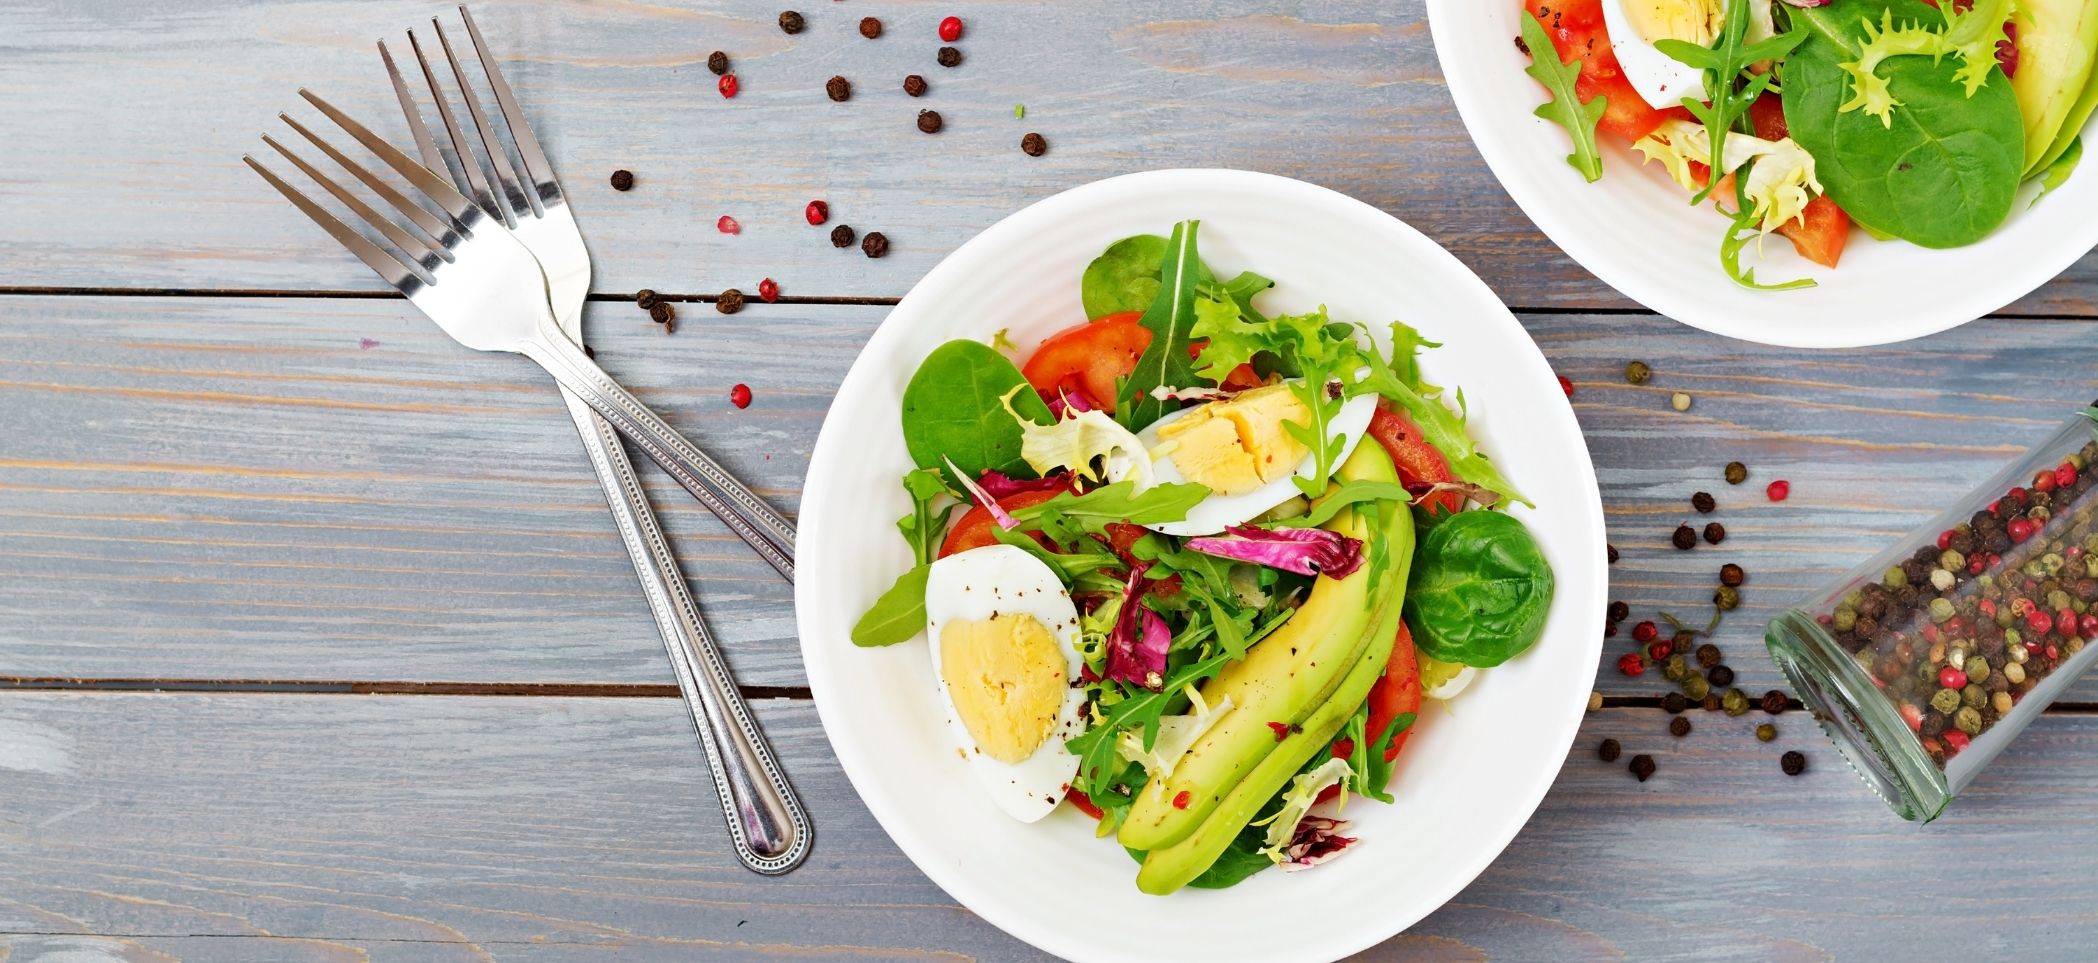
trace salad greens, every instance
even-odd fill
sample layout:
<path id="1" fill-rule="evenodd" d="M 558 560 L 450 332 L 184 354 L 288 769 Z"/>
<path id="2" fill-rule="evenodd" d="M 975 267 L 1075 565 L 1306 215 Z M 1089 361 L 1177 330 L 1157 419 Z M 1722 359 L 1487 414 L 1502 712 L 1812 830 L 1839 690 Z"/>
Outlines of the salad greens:
<path id="1" fill-rule="evenodd" d="M 954 340 L 941 345 L 930 354 L 907 385 L 903 397 L 903 434 L 906 447 L 919 468 L 939 471 L 949 460 L 972 478 L 986 470 L 1010 474 L 1028 469 L 1021 455 L 1022 427 L 1005 408 L 1004 399 L 1017 393 L 1013 404 L 1022 418 L 1045 424 L 1054 420 L 1045 401 L 1032 391 L 1013 391 L 1028 384 L 1014 364 L 988 345 L 968 340 Z"/>
<path id="2" fill-rule="evenodd" d="M 1528 649 L 1540 637 L 1554 588 L 1553 574 L 1539 547 L 1519 520 L 1499 512 L 1462 512 L 1435 524 L 1417 545 L 1406 619 L 1419 649 L 1436 660 L 1484 668 L 1496 666 Z"/>
<path id="3" fill-rule="evenodd" d="M 1153 337 L 1124 384 L 1117 402 L 1117 412 L 1124 425 L 1132 430 L 1141 429 L 1167 412 L 1169 402 L 1155 396 L 1153 389 L 1183 387 L 1197 383 L 1190 356 L 1197 283 L 1202 272 L 1195 239 L 1199 222 L 1191 220 L 1176 224 L 1165 250 L 1159 271 L 1159 287 L 1152 303 L 1138 321 Z"/>
<path id="4" fill-rule="evenodd" d="M 1155 235 L 1143 234 L 1125 238 L 1111 245 L 1088 265 L 1081 278 L 1081 300 L 1087 319 L 1097 319 L 1112 314 L 1146 310 L 1156 299 L 1159 287 L 1160 269 L 1168 239 Z"/>
<path id="5" fill-rule="evenodd" d="M 1654 43 L 1657 50 L 1681 62 L 1705 71 L 1705 90 L 1714 94 L 1710 105 L 1695 97 L 1683 97 L 1680 104 L 1704 124 L 1709 145 L 1706 165 L 1715 171 L 1730 170 L 1739 165 L 1727 165 L 1725 149 L 1727 134 L 1740 122 L 1763 92 L 1772 86 L 1773 73 L 1754 73 L 1749 68 L 1760 62 L 1782 58 L 1805 38 L 1803 26 L 1754 43 L 1748 42 L 1752 6 L 1743 0 L 1727 4 L 1724 27 L 1709 48 L 1670 38 Z M 1691 199 L 1693 204 L 1701 203 L 1718 183 L 1714 178 Z"/>
<path id="6" fill-rule="evenodd" d="M 1574 148 L 1565 160 L 1592 183 L 1602 177 L 1602 164 L 1597 139 L 1597 126 L 1608 106 L 1608 96 L 1597 96 L 1584 103 L 1579 98 L 1576 85 L 1584 62 L 1579 59 L 1563 63 L 1537 14 L 1529 13 L 1521 18 L 1522 45 L 1532 56 L 1532 64 L 1525 71 L 1547 89 L 1550 98 L 1534 110 L 1534 115 L 1559 125 L 1569 133 Z M 1550 56 L 1541 55 L 1539 51 L 1554 51 Z"/>

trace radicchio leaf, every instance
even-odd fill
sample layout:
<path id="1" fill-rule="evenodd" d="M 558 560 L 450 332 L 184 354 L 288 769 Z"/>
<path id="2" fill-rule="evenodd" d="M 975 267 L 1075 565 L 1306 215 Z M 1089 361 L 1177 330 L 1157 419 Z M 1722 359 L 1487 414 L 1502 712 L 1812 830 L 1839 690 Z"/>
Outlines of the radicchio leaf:
<path id="1" fill-rule="evenodd" d="M 1108 679 L 1133 683 L 1155 691 L 1162 687 L 1167 653 L 1171 640 L 1171 631 L 1163 619 L 1140 602 L 1149 587 L 1144 575 L 1151 563 L 1141 562 L 1132 565 L 1116 623 L 1108 639 L 1105 675 Z"/>
<path id="2" fill-rule="evenodd" d="M 1001 528 L 1010 531 L 1019 527 L 1019 521 L 1001 506 L 983 487 L 960 470 L 951 459 L 944 459 L 951 474 L 960 482 L 976 502 L 987 510 L 994 520 Z"/>
<path id="3" fill-rule="evenodd" d="M 1307 815 L 1298 823 L 1279 869 L 1285 872 L 1299 871 L 1334 858 L 1351 845 L 1358 842 L 1358 838 L 1340 835 L 1352 825 L 1348 821 L 1313 815 Z"/>
<path id="4" fill-rule="evenodd" d="M 1005 499 L 1017 494 L 1028 492 L 1066 490 L 1071 486 L 1071 480 L 1068 472 L 1056 472 L 1047 477 L 1031 480 L 1017 479 L 996 470 L 986 470 L 978 481 L 983 490 L 995 499 Z"/>
<path id="5" fill-rule="evenodd" d="M 1323 575 L 1336 579 L 1344 578 L 1358 570 L 1363 562 L 1362 544 L 1360 540 L 1317 528 L 1283 529 L 1271 530 L 1248 526 L 1232 526 L 1225 530 L 1230 537 L 1203 537 L 1188 540 L 1183 547 L 1204 554 L 1246 562 L 1305 575 Z"/>
<path id="6" fill-rule="evenodd" d="M 1052 414 L 1060 421 L 1066 416 L 1066 412 L 1079 413 L 1097 409 L 1098 405 L 1083 388 L 1073 387 L 1063 387 L 1058 389 L 1055 396 L 1044 398 Z"/>

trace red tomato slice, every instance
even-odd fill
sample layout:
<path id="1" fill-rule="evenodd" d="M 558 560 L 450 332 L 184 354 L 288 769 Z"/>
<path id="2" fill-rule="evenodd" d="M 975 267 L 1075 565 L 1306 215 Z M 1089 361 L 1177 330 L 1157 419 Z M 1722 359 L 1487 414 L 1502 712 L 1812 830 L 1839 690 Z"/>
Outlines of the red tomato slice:
<path id="1" fill-rule="evenodd" d="M 1789 128 L 1783 113 L 1781 96 L 1766 92 L 1750 107 L 1750 115 L 1755 136 L 1766 140 L 1777 141 L 1789 136 Z"/>
<path id="2" fill-rule="evenodd" d="M 1646 103 L 1623 74 L 1607 32 L 1600 0 L 1525 0 L 1526 11 L 1539 17 L 1551 38 L 1562 63 L 1578 58 L 1582 61 L 1575 93 L 1585 104 L 1598 94 L 1607 97 L 1605 113 L 1598 123 L 1598 130 L 1632 142 L 1651 134 L 1667 117 L 1695 118 L 1681 106 L 1658 110 Z"/>
<path id="3" fill-rule="evenodd" d="M 1103 818 L 1104 812 L 1099 807 L 1092 803 L 1088 795 L 1074 788 L 1066 788 L 1065 800 L 1082 812 L 1096 820 Z"/>
<path id="4" fill-rule="evenodd" d="M 1442 483 L 1456 480 L 1446 457 L 1423 437 L 1414 422 L 1405 414 L 1380 401 L 1369 425 L 1368 434 L 1382 445 L 1393 461 L 1403 483 Z M 1422 504 L 1432 512 L 1453 513 L 1462 510 L 1465 498 L 1457 492 L 1445 491 L 1436 494 Z"/>
<path id="5" fill-rule="evenodd" d="M 950 529 L 940 549 L 939 557 L 944 558 L 963 551 L 1000 543 L 993 532 L 997 524 L 987 509 L 980 505 L 973 505 Z M 1000 500 L 998 504 L 1009 512 L 1032 506 L 1054 497 L 1060 493 L 1053 491 L 1029 491 L 1017 493 Z"/>
<path id="6" fill-rule="evenodd" d="M 1369 710 L 1366 728 L 1367 736 L 1374 740 L 1399 715 L 1409 713 L 1419 714 L 1422 703 L 1422 691 L 1417 655 L 1408 627 L 1401 621 L 1394 646 L 1384 674 L 1374 684 L 1368 698 Z M 1384 756 L 1387 762 L 1394 760 L 1412 732 L 1410 728 L 1395 735 Z"/>
<path id="7" fill-rule="evenodd" d="M 1791 240 L 1799 254 L 1816 263 L 1830 267 L 1837 266 L 1847 241 L 1852 220 L 1835 202 L 1823 194 L 1812 198 L 1803 211 L 1804 221 L 1794 219 L 1779 227 L 1776 232 Z"/>
<path id="8" fill-rule="evenodd" d="M 1070 327 L 1047 338 L 1022 367 L 1023 376 L 1046 398 L 1054 398 L 1060 390 L 1079 389 L 1102 410 L 1114 411 L 1117 380 L 1128 376 L 1153 338 L 1151 332 L 1139 324 L 1140 312 L 1123 312 Z"/>

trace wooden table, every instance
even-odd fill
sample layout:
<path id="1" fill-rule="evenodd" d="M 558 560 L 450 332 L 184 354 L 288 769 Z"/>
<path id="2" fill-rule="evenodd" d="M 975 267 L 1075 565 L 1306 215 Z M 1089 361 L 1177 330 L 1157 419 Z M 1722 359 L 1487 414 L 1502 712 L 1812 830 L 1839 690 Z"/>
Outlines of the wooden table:
<path id="1" fill-rule="evenodd" d="M 557 397 L 531 367 L 461 350 L 271 194 L 237 162 L 304 84 L 402 135 L 371 44 L 442 8 L 426 2 L 17 3 L 0 11 L 0 548 L 0 959 L 574 959 L 776 955 L 1018 959 L 1032 952 L 960 908 L 921 876 L 873 823 L 828 755 L 796 657 L 790 590 L 660 473 L 648 479 L 697 592 L 822 830 L 807 867 L 775 881 L 733 863 L 653 627 Z M 1724 560 L 1752 573 L 1718 639 L 1751 694 L 1781 682 L 1759 643 L 1763 620 L 1955 498 L 2092 396 L 2098 258 L 1997 316 L 1903 347 L 1812 354 L 1723 341 L 1639 310 L 1560 255 L 1494 184 L 1453 113 L 1418 5 L 1066 2 L 807 3 L 808 32 L 783 36 L 773 6 L 712 0 L 586 4 L 482 2 L 479 16 L 564 176 L 597 258 L 587 335 L 609 370 L 789 510 L 833 386 L 891 303 L 955 245 L 1022 204 L 1106 175 L 1165 166 L 1240 166 L 1318 181 L 1392 211 L 1449 247 L 1512 304 L 1576 394 L 1621 560 L 1612 593 L 1640 612 L 1702 609 Z M 1902 824 L 1861 786 L 1803 714 L 1781 716 L 1776 746 L 1756 743 L 1751 718 L 1698 713 L 1689 739 L 1666 735 L 1656 676 L 1620 676 L 1612 641 L 1595 685 L 1606 694 L 1528 830 L 1457 900 L 1371 955 L 1444 958 L 1740 957 L 2086 955 L 2098 922 L 2086 898 L 2098 820 L 2084 805 L 2098 767 L 2098 680 L 2080 686 L 1934 827 Z M 1717 493 L 1729 540 L 1683 555 L 1666 541 L 1696 489 Z M 839 221 L 893 240 L 886 260 L 833 249 L 800 213 L 817 196 Z M 683 297 L 680 331 L 668 339 L 627 301 L 642 286 Z M 1644 785 L 1593 755 L 1604 736 L 1657 757 L 1660 774 Z M 725 318 L 707 301 L 770 276 L 788 296 Z M 951 12 L 968 20 L 961 67 L 936 67 L 934 23 Z M 718 47 L 734 58 L 743 93 L 724 102 L 703 62 Z M 1728 488 L 1719 472 L 1733 458 L 1751 465 L 1752 484 Z M 1801 778 L 1778 773 L 1785 747 L 1813 759 Z M 832 73 L 856 82 L 850 103 L 823 97 Z M 921 106 L 946 115 L 937 137 L 913 128 Z M 1619 376 L 1634 356 L 1656 371 L 1641 388 Z M 899 90 L 914 71 L 933 84 L 922 102 Z M 1025 131 L 1048 137 L 1044 158 L 1017 150 Z M 1792 500 L 1772 505 L 1760 488 L 1789 478 Z M 606 187 L 615 167 L 637 173 L 631 194 Z M 861 15 L 887 22 L 877 42 L 857 36 Z M 756 391 L 748 411 L 726 401 L 738 381 Z"/>

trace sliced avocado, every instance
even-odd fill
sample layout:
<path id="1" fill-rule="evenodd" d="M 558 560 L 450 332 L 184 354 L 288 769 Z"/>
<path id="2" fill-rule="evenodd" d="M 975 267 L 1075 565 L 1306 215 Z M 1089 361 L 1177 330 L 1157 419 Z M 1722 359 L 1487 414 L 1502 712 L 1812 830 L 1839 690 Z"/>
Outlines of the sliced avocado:
<path id="1" fill-rule="evenodd" d="M 2018 3 L 2017 70 L 2011 82 L 2023 119 L 2025 134 L 2025 174 L 2039 170 L 2092 79 L 2094 56 L 2098 56 L 2098 0 L 2022 0 Z"/>
<path id="2" fill-rule="evenodd" d="M 1279 740 L 1273 723 L 1295 727 L 1330 696 L 1367 640 L 1365 632 L 1372 621 L 1377 598 L 1392 574 L 1388 569 L 1374 587 L 1364 571 L 1340 580 L 1319 577 L 1301 608 L 1279 629 L 1249 649 L 1244 659 L 1228 666 L 1199 689 L 1205 703 L 1215 706 L 1228 697 L 1233 708 L 1177 761 L 1170 777 L 1148 784 L 1132 804 L 1117 836 L 1124 847 L 1148 851 L 1177 843 L 1201 824 L 1228 790 L 1275 748 Z M 1342 480 L 1396 481 L 1397 475 L 1388 456 L 1376 445 L 1360 445 L 1337 472 Z M 1387 539 L 1394 557 L 1412 555 L 1410 512 L 1392 511 L 1394 518 L 1378 536 Z M 1366 518 L 1346 509 L 1324 527 L 1356 539 L 1371 538 Z M 1188 801 L 1183 809 L 1172 804 L 1184 792 Z"/>
<path id="3" fill-rule="evenodd" d="M 2094 69 L 2083 90 L 2065 117 L 2054 141 L 2042 156 L 2037 164 L 2026 172 L 2027 176 L 2036 175 L 2053 165 L 2068 149 L 2071 143 L 2075 141 L 2098 106 L 2098 69 Z"/>
<path id="4" fill-rule="evenodd" d="M 1223 798 L 1209 818 L 1178 844 L 1148 852 L 1136 877 L 1139 891 L 1153 895 L 1167 895 L 1188 884 L 1208 868 L 1268 801 L 1284 788 L 1301 768 L 1333 739 L 1366 698 L 1377 678 L 1383 673 L 1394 645 L 1402 608 L 1407 562 L 1398 562 L 1394 589 L 1383 593 L 1375 624 L 1369 628 L 1372 641 L 1359 652 L 1331 698 L 1305 719 L 1301 730 L 1287 737 Z M 1408 557 L 1411 553 L 1410 522 L 1405 538 Z M 1393 513 L 1409 517 L 1410 511 Z"/>

